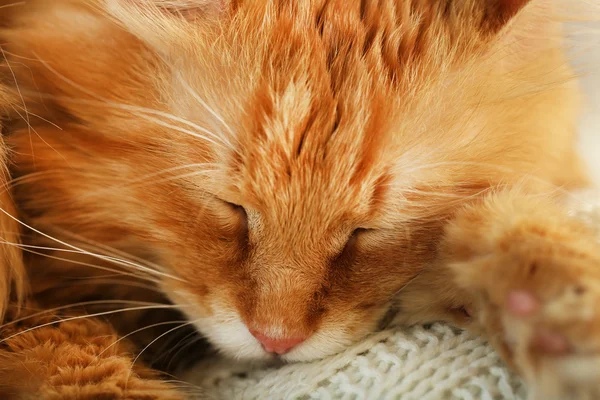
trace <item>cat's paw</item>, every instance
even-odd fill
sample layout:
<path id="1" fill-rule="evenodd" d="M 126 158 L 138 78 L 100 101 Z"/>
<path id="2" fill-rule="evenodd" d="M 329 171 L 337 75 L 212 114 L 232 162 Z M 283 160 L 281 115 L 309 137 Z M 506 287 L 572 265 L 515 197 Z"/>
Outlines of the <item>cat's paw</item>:
<path id="1" fill-rule="evenodd" d="M 510 364 L 518 370 L 529 385 L 532 399 L 600 399 L 600 231 L 595 228 L 600 221 L 590 209 L 583 213 L 590 218 L 577 218 L 567 212 L 569 207 L 543 196 L 533 196 L 515 189 L 490 195 L 481 202 L 460 210 L 447 226 L 441 252 L 458 291 L 455 298 L 463 298 L 466 312 L 470 315 L 466 326 L 484 334 Z"/>
<path id="2" fill-rule="evenodd" d="M 475 302 L 472 306 L 473 319 L 480 323 L 495 345 L 521 373 L 530 386 L 533 399 L 600 399 L 600 249 L 591 238 L 585 237 L 585 232 L 551 232 L 533 229 L 507 234 L 494 251 L 462 266 L 462 273 L 466 272 L 472 288 L 477 286 Z"/>
<path id="3" fill-rule="evenodd" d="M 516 290 L 509 293 L 500 314 L 503 331 L 502 344 L 510 354 L 516 366 L 521 370 L 531 389 L 531 399 L 600 399 L 600 329 L 599 325 L 600 317 L 596 310 L 600 302 L 600 296 L 582 285 L 572 284 L 552 298 L 542 300 L 532 291 L 524 291 Z"/>

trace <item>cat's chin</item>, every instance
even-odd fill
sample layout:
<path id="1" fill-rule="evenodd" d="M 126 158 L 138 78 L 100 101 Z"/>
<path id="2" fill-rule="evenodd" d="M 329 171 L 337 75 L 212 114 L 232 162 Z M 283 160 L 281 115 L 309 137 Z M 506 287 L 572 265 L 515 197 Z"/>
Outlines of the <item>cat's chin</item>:
<path id="1" fill-rule="evenodd" d="M 215 300 L 206 305 L 212 311 L 208 313 L 201 312 L 208 309 L 192 302 L 193 297 L 186 290 L 165 290 L 174 303 L 181 305 L 181 310 L 202 336 L 224 357 L 246 362 L 282 362 L 289 363 L 314 361 L 340 353 L 376 329 L 376 326 L 372 326 L 366 323 L 361 324 L 361 329 L 352 334 L 346 325 L 332 323 L 324 325 L 306 340 L 286 353 L 279 355 L 275 355 L 266 351 L 261 344 L 252 334 L 235 308 L 225 306 L 222 302 Z"/>
<path id="2" fill-rule="evenodd" d="M 282 362 L 289 363 L 314 361 L 342 352 L 360 338 L 349 339 L 342 328 L 323 329 L 318 331 L 310 338 L 287 353 L 280 355 L 275 355 L 264 350 L 262 345 L 252 335 L 235 311 L 226 312 L 222 311 L 219 316 L 197 319 L 195 325 L 198 330 L 223 356 L 241 361 L 272 363 Z"/>

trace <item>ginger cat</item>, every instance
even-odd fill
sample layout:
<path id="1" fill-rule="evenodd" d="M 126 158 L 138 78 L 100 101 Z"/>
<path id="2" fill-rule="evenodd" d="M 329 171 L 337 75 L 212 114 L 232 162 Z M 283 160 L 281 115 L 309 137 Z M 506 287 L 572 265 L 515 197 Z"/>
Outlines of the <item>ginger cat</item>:
<path id="1" fill-rule="evenodd" d="M 528 0 L 253 0 L 4 0 L 0 5 L 5 156 L 7 168 L 2 203 L 2 291 L 6 315 L 0 341 L 0 392 L 5 398 L 84 399 L 180 399 L 189 395 L 143 365 L 136 355 L 154 341 L 134 340 L 127 333 L 167 324 L 174 308 L 218 350 L 232 357 L 261 360 L 307 361 L 333 354 L 390 322 L 412 324 L 443 320 L 483 333 L 529 382 L 534 396 L 545 399 L 600 393 L 600 248 L 592 231 L 566 214 L 565 192 L 588 185 L 573 145 L 579 107 L 577 84 L 565 54 L 559 1 Z"/>

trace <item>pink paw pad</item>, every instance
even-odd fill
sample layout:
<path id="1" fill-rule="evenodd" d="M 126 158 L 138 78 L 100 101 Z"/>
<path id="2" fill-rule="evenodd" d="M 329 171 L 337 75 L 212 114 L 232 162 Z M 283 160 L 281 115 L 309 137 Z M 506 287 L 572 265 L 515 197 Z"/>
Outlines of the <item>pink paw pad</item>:
<path id="1" fill-rule="evenodd" d="M 543 353 L 547 353 L 551 355 L 564 355 L 570 351 L 570 347 L 567 339 L 563 336 L 544 329 L 541 329 L 537 331 L 532 344 L 536 350 Z"/>
<path id="2" fill-rule="evenodd" d="M 562 355 L 570 352 L 570 347 L 567 339 L 563 336 L 546 329 L 538 329 L 536 332 L 532 342 L 532 346 L 535 350 L 552 355 Z M 526 291 L 513 291 L 508 295 L 507 302 L 507 307 L 510 313 L 518 317 L 528 317 L 533 315 L 541 309 L 540 301 L 532 294 Z"/>
<path id="3" fill-rule="evenodd" d="M 526 291 L 513 291 L 508 295 L 507 302 L 507 306 L 509 311 L 516 316 L 523 317 L 529 316 L 533 314 L 540 309 L 540 304 L 538 300 L 530 293 Z"/>

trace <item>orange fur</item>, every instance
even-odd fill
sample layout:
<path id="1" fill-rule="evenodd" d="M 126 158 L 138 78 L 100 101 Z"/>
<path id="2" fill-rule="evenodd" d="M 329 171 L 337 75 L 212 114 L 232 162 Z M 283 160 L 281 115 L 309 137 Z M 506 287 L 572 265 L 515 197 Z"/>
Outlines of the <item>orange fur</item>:
<path id="1" fill-rule="evenodd" d="M 378 328 L 401 299 L 399 319 L 410 324 L 444 318 L 494 335 L 499 321 L 486 322 L 485 311 L 503 304 L 485 304 L 486 275 L 467 260 L 475 250 L 494 256 L 498 243 L 480 243 L 488 223 L 503 230 L 503 216 L 521 212 L 506 205 L 552 191 L 557 186 L 574 189 L 587 183 L 573 146 L 579 101 L 573 73 L 567 64 L 557 10 L 546 1 L 348 1 L 335 0 L 285 1 L 157 1 L 155 6 L 139 1 L 101 0 L 30 0 L 5 12 L 0 33 L 7 61 L 2 70 L 8 93 L 15 98 L 6 115 L 18 216 L 27 226 L 21 240 L 37 253 L 25 255 L 33 298 L 49 307 L 94 299 L 116 298 L 162 300 L 152 289 L 96 284 L 107 272 L 127 274 L 128 283 L 151 283 L 178 306 L 214 346 L 233 357 L 269 359 L 249 330 L 256 330 L 275 338 L 308 337 L 307 341 L 282 357 L 289 361 L 309 360 L 334 353 Z M 3 294 L 11 281 L 23 294 L 24 280 L 16 246 L 7 246 Z M 460 307 L 475 304 L 481 318 L 465 319 Z M 33 355 L 48 369 L 68 362 Z M 541 231 L 554 227 L 552 217 L 531 222 Z M 57 390 L 66 384 L 47 378 L 43 391 Z M 18 244 L 18 225 L 6 218 L 14 235 L 5 241 Z M 554 216 L 553 200 L 550 195 L 539 207 Z M 95 278 L 84 288 L 70 285 L 75 278 Z M 502 196 L 513 187 L 524 187 L 514 200 Z M 19 106 L 31 113 L 28 127 L 18 115 Z M 121 369 L 131 361 L 123 351 L 116 356 Z M 473 228 L 466 206 L 471 206 L 481 233 Z M 50 335 L 60 335 L 62 328 L 48 327 Z M 111 321 L 121 328 L 126 318 Z M 528 364 L 518 364 L 529 374 Z"/>

